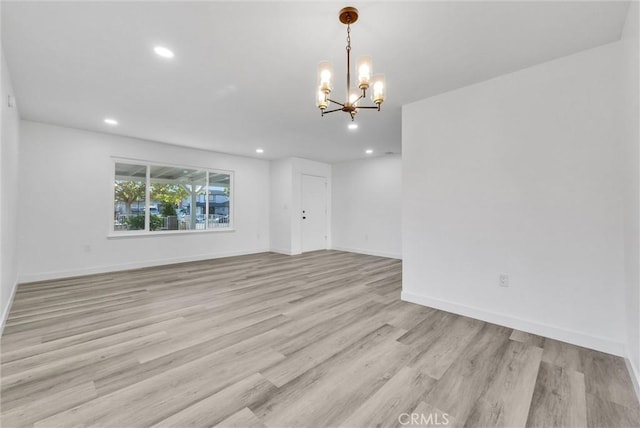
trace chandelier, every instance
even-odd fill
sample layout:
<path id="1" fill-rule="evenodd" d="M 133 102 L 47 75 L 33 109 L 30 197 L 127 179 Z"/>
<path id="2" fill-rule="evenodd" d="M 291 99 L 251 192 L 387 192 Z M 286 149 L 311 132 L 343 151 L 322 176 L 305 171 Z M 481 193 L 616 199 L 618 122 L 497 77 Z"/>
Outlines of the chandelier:
<path id="1" fill-rule="evenodd" d="M 358 19 L 358 10 L 353 7 L 345 7 L 339 11 L 339 21 L 347 26 L 347 36 L 346 55 L 347 59 L 346 94 L 346 100 L 343 104 L 328 97 L 333 89 L 332 81 L 333 71 L 330 62 L 324 61 L 319 64 L 318 73 L 319 85 L 316 104 L 321 111 L 322 116 L 329 113 L 340 111 L 348 113 L 353 121 L 356 115 L 360 109 L 376 109 L 380 112 L 380 107 L 384 99 L 384 92 L 385 88 L 384 75 L 380 74 L 372 76 L 372 62 L 370 56 L 362 56 L 357 59 L 356 68 L 358 75 L 358 86 L 359 90 L 351 89 L 350 55 L 351 51 L 351 41 L 350 37 L 351 27 Z M 376 106 L 364 106 L 359 104 L 366 96 L 366 90 L 372 86 L 371 100 Z M 335 104 L 340 107 L 328 111 L 329 102 Z"/>

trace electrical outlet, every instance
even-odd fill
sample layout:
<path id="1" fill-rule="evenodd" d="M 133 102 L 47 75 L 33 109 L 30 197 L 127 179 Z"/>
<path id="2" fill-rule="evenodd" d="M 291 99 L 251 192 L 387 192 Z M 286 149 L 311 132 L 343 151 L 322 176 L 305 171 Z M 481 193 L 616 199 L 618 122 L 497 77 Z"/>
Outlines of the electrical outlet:
<path id="1" fill-rule="evenodd" d="M 507 274 L 500 274 L 499 277 L 499 286 L 502 287 L 509 287 L 509 278 Z"/>

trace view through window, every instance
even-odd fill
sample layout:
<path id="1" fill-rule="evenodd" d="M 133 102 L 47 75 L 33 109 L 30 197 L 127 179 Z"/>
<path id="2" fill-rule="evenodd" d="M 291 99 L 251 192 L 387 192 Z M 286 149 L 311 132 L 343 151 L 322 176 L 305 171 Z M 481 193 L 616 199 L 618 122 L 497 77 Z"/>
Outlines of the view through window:
<path id="1" fill-rule="evenodd" d="M 114 232 L 136 231 L 141 232 L 192 231 L 231 228 L 231 195 L 232 173 L 180 167 L 149 164 L 145 165 L 116 161 L 114 181 Z"/>

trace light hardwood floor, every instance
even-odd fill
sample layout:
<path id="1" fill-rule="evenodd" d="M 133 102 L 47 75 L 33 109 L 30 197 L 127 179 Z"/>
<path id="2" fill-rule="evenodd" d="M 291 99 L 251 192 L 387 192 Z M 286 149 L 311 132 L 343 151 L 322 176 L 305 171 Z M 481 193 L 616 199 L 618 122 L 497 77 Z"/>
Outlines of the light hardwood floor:
<path id="1" fill-rule="evenodd" d="M 623 359 L 464 317 L 400 301 L 401 261 L 334 251 L 322 251 L 296 256 L 261 254 L 20 285 L 2 339 L 1 408 L 3 427 L 67 427 L 90 426 L 115 427 L 341 427 L 444 426 L 524 426 L 619 427 L 640 425 L 640 409 Z"/>

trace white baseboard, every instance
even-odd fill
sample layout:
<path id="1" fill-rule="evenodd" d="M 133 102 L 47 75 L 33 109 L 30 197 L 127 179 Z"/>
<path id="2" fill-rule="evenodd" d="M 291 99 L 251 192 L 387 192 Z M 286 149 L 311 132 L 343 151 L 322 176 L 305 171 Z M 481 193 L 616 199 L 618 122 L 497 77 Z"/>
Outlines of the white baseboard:
<path id="1" fill-rule="evenodd" d="M 174 257 L 166 259 L 147 260 L 138 262 L 75 269 L 58 271 L 54 271 L 30 274 L 20 275 L 19 279 L 19 283 L 25 283 L 89 275 L 128 270 L 149 267 L 213 259 L 269 252 L 269 249 L 254 249 L 252 250 L 213 253 L 182 257 Z"/>
<path id="2" fill-rule="evenodd" d="M 17 287 L 19 282 L 15 281 L 12 287 L 11 293 L 6 305 L 3 309 L 2 315 L 0 321 L 0 336 L 2 336 L 7 319 L 16 293 Z"/>
<path id="3" fill-rule="evenodd" d="M 401 254 L 396 253 L 392 253 L 373 251 L 366 249 L 351 248 L 343 247 L 339 247 L 333 246 L 332 248 L 333 250 L 349 252 L 355 253 L 375 256 L 389 258 L 398 259 L 402 259 Z"/>
<path id="4" fill-rule="evenodd" d="M 636 366 L 634 365 L 633 361 L 630 357 L 630 353 L 627 349 L 627 356 L 628 357 L 624 358 L 626 366 L 632 380 L 632 381 L 636 395 L 640 402 L 640 372 Z"/>
<path id="5" fill-rule="evenodd" d="M 403 290 L 401 294 L 402 300 L 473 318 L 495 324 L 550 338 L 615 355 L 625 357 L 626 353 L 625 345 L 603 337 L 599 337 L 560 328 L 517 318 L 455 303 L 409 292 Z"/>
<path id="6" fill-rule="evenodd" d="M 268 251 L 279 254 L 287 255 L 292 256 L 290 255 L 295 255 L 292 251 L 288 250 L 284 250 L 276 249 L 273 248 Z"/>

